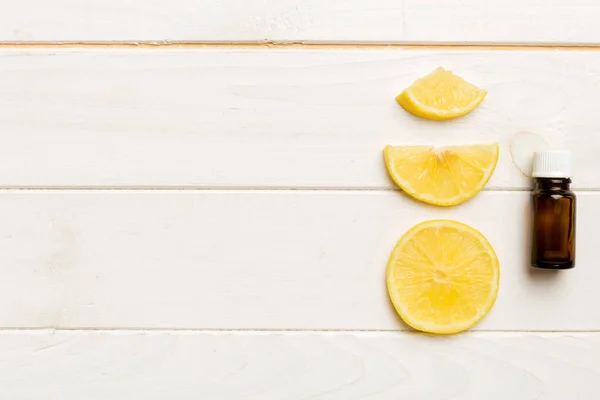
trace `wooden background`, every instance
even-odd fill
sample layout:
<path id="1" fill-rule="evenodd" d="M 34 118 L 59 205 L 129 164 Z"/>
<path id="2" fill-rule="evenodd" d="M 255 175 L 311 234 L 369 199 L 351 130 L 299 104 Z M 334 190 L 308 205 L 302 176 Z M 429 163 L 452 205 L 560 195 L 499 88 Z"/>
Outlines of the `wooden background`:
<path id="1" fill-rule="evenodd" d="M 0 351 L 0 399 L 218 400 L 483 399 L 597 399 L 600 395 L 600 247 L 597 242 L 600 219 L 600 120 L 598 114 L 600 91 L 600 4 L 595 0 L 170 0 L 24 0 L 17 2 L 0 1 Z M 397 239 L 415 223 L 432 218 L 453 218 L 480 229 L 494 246 L 502 264 L 499 298 L 490 315 L 470 332 L 445 338 L 412 333 L 391 310 L 384 283 L 386 260 Z M 521 129 L 541 133 L 551 145 L 574 152 L 579 213 L 576 270 L 554 273 L 528 269 L 528 181 L 510 163 L 509 142 Z M 499 141 L 501 150 L 498 168 L 485 191 L 461 206 L 441 209 L 417 203 L 393 188 L 383 165 L 381 151 L 386 144 L 458 144 Z M 394 96 L 420 76 L 443 65 L 490 92 L 476 112 L 458 121 L 435 123 L 411 117 L 394 102 Z"/>

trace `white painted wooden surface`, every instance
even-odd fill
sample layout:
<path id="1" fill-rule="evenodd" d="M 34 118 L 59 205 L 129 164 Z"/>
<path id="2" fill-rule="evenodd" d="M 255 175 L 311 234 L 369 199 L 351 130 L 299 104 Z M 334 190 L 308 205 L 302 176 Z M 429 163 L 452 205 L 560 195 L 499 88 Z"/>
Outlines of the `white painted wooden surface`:
<path id="1" fill-rule="evenodd" d="M 596 333 L 547 334 L 531 333 L 473 333 L 451 337 L 439 337 L 402 333 L 280 333 L 226 332 L 69 332 L 0 332 L 1 371 L 0 396 L 7 399 L 115 400 L 144 399 L 150 400 L 241 399 L 255 400 L 352 399 L 386 400 L 391 399 L 487 399 L 558 400 L 571 399 L 596 400 L 599 375 L 600 335 Z"/>
<path id="2" fill-rule="evenodd" d="M 193 46 L 182 48 L 3 48 L 0 56 L 0 398 L 13 400 L 246 399 L 276 400 L 421 399 L 596 399 L 600 371 L 599 248 L 596 242 L 600 213 L 597 100 L 600 87 L 600 51 L 509 51 L 341 47 Z M 155 42 L 236 43 L 259 42 L 579 45 L 600 43 L 600 4 L 594 0 L 445 0 L 171 0 L 46 0 L 0 1 L 0 43 L 113 42 Z M 494 246 L 502 264 L 499 299 L 488 317 L 470 332 L 448 338 L 410 333 L 389 305 L 383 277 L 387 258 L 397 239 L 415 223 L 432 218 L 453 218 L 479 228 Z M 528 269 L 528 182 L 511 164 L 508 148 L 513 134 L 523 129 L 541 133 L 553 147 L 569 148 L 574 154 L 579 203 L 576 270 L 557 273 Z M 417 203 L 394 189 L 383 167 L 381 151 L 386 144 L 456 144 L 499 141 L 501 152 L 498 168 L 485 192 L 461 206 L 443 209 Z M 443 65 L 490 92 L 482 106 L 464 119 L 436 124 L 411 117 L 396 104 L 393 97 L 420 76 Z"/>
<path id="3" fill-rule="evenodd" d="M 13 1 L 3 0 L 0 16 L 0 42 L 59 42 L 63 41 L 120 42 L 166 41 L 219 42 L 260 41 L 293 42 L 414 43 L 441 43 L 596 44 L 600 42 L 600 29 L 597 24 L 600 13 L 600 4 L 595 0 L 371 0 L 172 0 L 168 2 L 158 0 L 29 0 Z"/>
<path id="4" fill-rule="evenodd" d="M 386 144 L 456 144 L 497 141 L 501 144 L 500 162 L 488 188 L 528 188 L 530 184 L 512 165 L 509 155 L 509 140 L 518 130 L 531 130 L 544 136 L 552 146 L 571 149 L 575 156 L 577 177 L 573 185 L 578 188 L 600 188 L 600 160 L 598 156 L 600 119 L 595 118 L 600 84 L 600 52 L 510 51 L 227 49 L 160 50 L 0 49 L 0 138 L 5 145 L 0 148 L 0 187 L 231 187 L 244 188 L 271 187 L 312 188 L 393 188 L 383 165 L 381 151 Z M 462 119 L 444 123 L 421 120 L 403 111 L 393 98 L 416 79 L 441 64 L 490 91 L 488 97 L 476 111 Z"/>
<path id="5" fill-rule="evenodd" d="M 470 224 L 486 235 L 500 256 L 501 280 L 498 300 L 489 316 L 474 330 L 557 331 L 600 330 L 600 294 L 595 283 L 600 281 L 600 269 L 594 267 L 600 257 L 595 235 L 591 235 L 600 224 L 600 192 L 579 193 L 578 269 L 560 274 L 531 270 L 528 266 L 528 192 L 484 192 L 468 203 L 454 208 L 439 208 L 417 203 L 399 192 L 353 191 L 6 191 L 0 193 L 0 272 L 0 327 L 113 328 L 400 330 L 407 329 L 396 316 L 389 303 L 385 285 L 385 269 L 389 253 L 402 234 L 419 221 L 435 218 L 451 218 Z"/>

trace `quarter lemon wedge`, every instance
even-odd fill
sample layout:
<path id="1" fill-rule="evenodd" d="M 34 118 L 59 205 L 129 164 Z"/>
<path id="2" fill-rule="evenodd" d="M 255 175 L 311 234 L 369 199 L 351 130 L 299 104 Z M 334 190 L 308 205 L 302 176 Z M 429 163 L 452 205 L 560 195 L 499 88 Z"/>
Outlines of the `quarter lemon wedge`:
<path id="1" fill-rule="evenodd" d="M 469 226 L 455 221 L 445 220 L 433 220 L 418 224 L 404 234 L 395 247 L 390 257 L 387 269 L 387 285 L 390 298 L 395 308 L 404 321 L 413 328 L 430 333 L 447 334 L 459 332 L 470 328 L 479 322 L 491 309 L 496 299 L 499 283 L 499 262 L 491 245 L 480 232 Z"/>
<path id="2" fill-rule="evenodd" d="M 407 111 L 422 118 L 433 120 L 446 120 L 461 117 L 474 110 L 483 100 L 488 92 L 471 84 L 455 74 L 440 67 L 428 75 L 416 81 L 396 98 L 397 102 Z"/>
<path id="3" fill-rule="evenodd" d="M 428 203 L 443 206 L 449 206 L 461 203 L 475 196 L 487 183 L 494 171 L 498 158 L 498 144 L 494 143 L 463 146 L 452 146 L 439 148 L 431 146 L 387 146 L 384 150 L 384 156 L 387 169 L 394 182 L 407 193 L 415 198 Z"/>

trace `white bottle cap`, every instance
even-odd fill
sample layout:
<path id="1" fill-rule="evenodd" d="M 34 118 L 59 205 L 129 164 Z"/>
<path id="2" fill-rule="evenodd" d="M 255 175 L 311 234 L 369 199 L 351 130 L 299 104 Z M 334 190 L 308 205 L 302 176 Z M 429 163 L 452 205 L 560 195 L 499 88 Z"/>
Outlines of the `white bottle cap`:
<path id="1" fill-rule="evenodd" d="M 535 152 L 534 155 L 534 159 L 533 163 L 532 176 L 542 178 L 570 178 L 572 175 L 571 153 L 569 151 L 555 150 L 545 150 L 547 151 Z"/>

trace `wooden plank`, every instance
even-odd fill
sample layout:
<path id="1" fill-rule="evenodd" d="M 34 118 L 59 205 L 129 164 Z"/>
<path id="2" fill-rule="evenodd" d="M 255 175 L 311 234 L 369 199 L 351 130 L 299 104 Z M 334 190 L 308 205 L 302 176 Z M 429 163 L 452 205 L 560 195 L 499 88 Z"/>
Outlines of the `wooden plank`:
<path id="1" fill-rule="evenodd" d="M 384 169 L 381 152 L 386 144 L 456 144 L 497 141 L 501 144 L 500 161 L 489 188 L 528 188 L 530 184 L 511 164 L 508 144 L 515 132 L 526 129 L 541 133 L 552 146 L 570 148 L 575 154 L 577 188 L 600 188 L 600 159 L 596 154 L 600 121 L 596 116 L 596 103 L 600 80 L 600 52 L 415 51 L 397 50 L 283 50 L 277 49 L 119 50 L 43 49 L 0 50 L 0 118 L 2 122 L 0 160 L 0 187 L 182 187 L 394 188 Z M 481 107 L 465 118 L 445 123 L 421 120 L 406 113 L 394 102 L 394 96 L 416 79 L 442 64 L 490 91 Z"/>
<path id="2" fill-rule="evenodd" d="M 17 42 L 112 42 L 168 41 L 183 42 L 244 42 L 249 41 L 363 43 L 444 43 L 599 44 L 600 30 L 597 26 L 600 5 L 594 0 L 507 0 L 501 2 L 473 0 L 374 0 L 366 2 L 359 0 L 225 0 L 221 1 L 173 0 L 166 4 L 159 0 L 132 1 L 110 0 L 88 0 L 84 4 L 70 0 L 31 0 L 18 2 L 4 2 L 4 11 L 0 16 L 0 41 Z"/>
<path id="3" fill-rule="evenodd" d="M 307 329 L 406 330 L 389 303 L 384 281 L 387 257 L 401 235 L 416 223 L 429 219 L 448 218 L 463 221 L 482 231 L 494 246 L 501 262 L 501 282 L 498 300 L 492 312 L 476 329 L 485 330 L 600 330 L 600 308 L 592 306 L 600 301 L 596 284 L 600 279 L 600 269 L 595 268 L 600 252 L 593 232 L 600 222 L 600 192 L 579 193 L 578 250 L 576 270 L 555 274 L 528 268 L 528 193 L 519 192 L 485 192 L 463 205 L 452 208 L 437 208 L 417 203 L 399 192 L 359 191 L 5 191 L 0 194 L 0 327 L 247 329 Z"/>
<path id="4" fill-rule="evenodd" d="M 204 398 L 229 400 L 324 399 L 338 400 L 354 398 L 380 400 L 396 398 L 433 399 L 451 398 L 500 400 L 509 399 L 529 400 L 538 399 L 558 400 L 570 398 L 597 399 L 597 384 L 599 377 L 600 333 L 545 334 L 535 333 L 474 333 L 445 338 L 403 333 L 321 333 L 313 332 L 263 333 L 85 332 L 42 332 L 0 332 L 2 377 L 0 391 L 1 398 L 18 399 L 54 398 L 63 400 L 90 399 L 128 400 L 132 398 L 181 400 Z"/>

